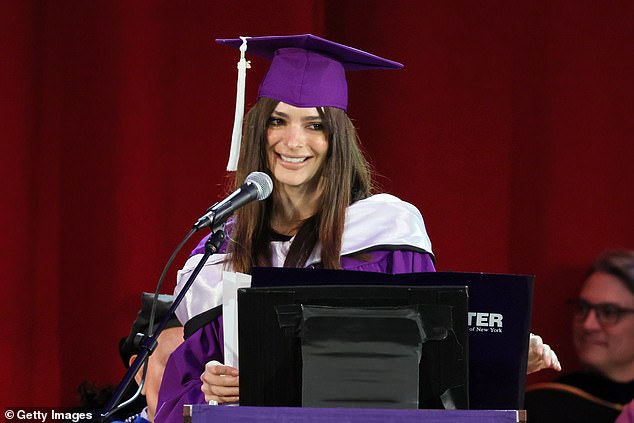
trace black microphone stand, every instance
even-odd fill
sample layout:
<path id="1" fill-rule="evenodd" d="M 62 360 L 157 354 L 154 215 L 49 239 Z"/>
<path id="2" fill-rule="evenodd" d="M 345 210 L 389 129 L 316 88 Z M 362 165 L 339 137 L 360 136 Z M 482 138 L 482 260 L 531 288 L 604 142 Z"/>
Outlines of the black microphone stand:
<path id="1" fill-rule="evenodd" d="M 219 229 L 212 233 L 205 244 L 205 252 L 182 289 L 174 300 L 168 312 L 160 322 L 153 334 L 147 336 L 143 335 L 143 339 L 140 346 L 140 351 L 136 358 L 119 384 L 115 392 L 107 405 L 101 415 L 100 421 L 104 421 L 115 412 L 122 396 L 143 364 L 153 352 L 158 344 L 158 337 L 167 325 L 169 320 L 202 269 L 209 257 L 217 252 L 225 237 L 224 228 L 222 224 Z"/>

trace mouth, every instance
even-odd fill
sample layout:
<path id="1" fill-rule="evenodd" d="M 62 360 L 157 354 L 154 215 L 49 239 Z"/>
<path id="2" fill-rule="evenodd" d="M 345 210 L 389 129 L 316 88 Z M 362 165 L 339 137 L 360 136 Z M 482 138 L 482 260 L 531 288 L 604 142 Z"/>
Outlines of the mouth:
<path id="1" fill-rule="evenodd" d="M 278 154 L 282 161 L 286 163 L 295 164 L 299 164 L 304 162 L 310 158 L 311 157 L 291 157 L 280 154 Z"/>
<path id="2" fill-rule="evenodd" d="M 588 346 L 601 346 L 603 347 L 607 345 L 607 343 L 605 339 L 594 336 L 587 335 L 585 336 L 581 336 L 580 339 L 581 344 Z"/>

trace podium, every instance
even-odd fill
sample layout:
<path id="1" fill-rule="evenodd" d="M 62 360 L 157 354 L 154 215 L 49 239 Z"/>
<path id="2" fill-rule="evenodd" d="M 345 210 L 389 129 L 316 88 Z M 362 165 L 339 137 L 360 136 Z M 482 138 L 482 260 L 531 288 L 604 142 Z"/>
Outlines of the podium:
<path id="1" fill-rule="evenodd" d="M 466 319 L 468 328 L 468 349 L 469 409 L 484 410 L 518 410 L 524 408 L 524 393 L 534 277 L 526 275 L 518 275 L 452 272 L 418 273 L 391 275 L 375 273 L 339 270 L 307 269 L 253 268 L 252 287 L 287 287 L 300 285 L 311 286 L 337 285 L 356 286 L 370 286 L 374 285 L 395 287 L 430 286 L 449 286 L 468 287 L 468 314 Z M 289 404 L 273 403 L 251 403 L 243 405 L 258 406 L 266 405 L 285 406 Z M 443 408 L 433 405 L 420 408 Z"/>
<path id="2" fill-rule="evenodd" d="M 297 423 L 401 423 L 526 423 L 526 415 L 525 411 L 509 410 L 437 410 L 431 409 L 409 410 L 398 410 L 355 408 L 310 408 L 288 407 L 251 407 L 245 406 L 235 407 L 227 406 L 189 405 L 184 408 L 184 423 L 210 423 L 214 422 L 233 423 L 244 423 L 256 421 L 262 423 L 292 422 Z"/>
<path id="3" fill-rule="evenodd" d="M 219 421 L 228 423 L 259 422 L 327 423 L 432 422 L 518 423 L 527 421 L 523 405 L 533 280 L 532 276 L 471 273 L 427 273 L 396 275 L 373 274 L 364 272 L 294 269 L 257 268 L 253 270 L 252 288 L 238 290 L 241 382 L 241 406 L 186 405 L 184 411 L 185 423 L 205 423 Z M 442 381 L 438 386 L 457 386 L 468 395 L 468 405 L 451 407 L 429 403 L 424 384 L 420 384 L 419 409 L 376 406 L 336 405 L 336 394 L 327 405 L 310 406 L 304 402 L 301 364 L 305 356 L 297 354 L 303 345 L 313 346 L 296 335 L 310 330 L 310 314 L 315 310 L 305 310 L 306 304 L 333 307 L 350 317 L 350 308 L 397 306 L 388 312 L 400 319 L 402 303 L 420 316 L 424 324 L 431 317 L 433 331 L 422 328 L 424 333 L 436 333 L 443 328 L 447 313 L 425 315 L 426 306 L 451 312 L 452 328 L 443 339 L 451 341 L 448 345 L 436 344 L 433 349 L 424 345 L 421 363 L 425 362 L 424 354 L 433 353 L 434 358 L 445 355 L 459 358 L 461 364 L 440 377 L 432 368 L 421 365 L 420 380 Z M 459 381 L 466 367 L 469 389 Z M 406 292 L 404 297 L 392 303 L 396 291 Z M 468 303 L 458 299 L 467 288 Z M 350 287 L 362 288 L 362 295 L 351 295 L 355 290 Z M 337 350 L 329 356 L 336 358 L 342 354 Z M 271 329 L 278 334 L 271 337 Z"/>

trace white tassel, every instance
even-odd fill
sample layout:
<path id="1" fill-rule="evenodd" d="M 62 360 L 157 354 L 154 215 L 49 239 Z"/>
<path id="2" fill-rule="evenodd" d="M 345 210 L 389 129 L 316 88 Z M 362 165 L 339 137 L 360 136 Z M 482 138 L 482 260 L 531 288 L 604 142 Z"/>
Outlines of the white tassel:
<path id="1" fill-rule="evenodd" d="M 240 47 L 240 60 L 237 65 L 238 71 L 236 102 L 234 121 L 230 153 L 226 171 L 236 171 L 239 159 L 244 112 L 246 77 L 246 69 L 250 68 L 250 62 L 246 60 L 245 55 L 247 48 L 247 37 L 241 37 L 242 43 Z"/>

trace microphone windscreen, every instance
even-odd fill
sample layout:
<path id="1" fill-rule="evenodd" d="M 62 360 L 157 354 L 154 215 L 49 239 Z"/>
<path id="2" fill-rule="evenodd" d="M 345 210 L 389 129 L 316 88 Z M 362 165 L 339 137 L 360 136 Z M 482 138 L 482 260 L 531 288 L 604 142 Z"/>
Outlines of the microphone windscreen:
<path id="1" fill-rule="evenodd" d="M 266 173 L 260 172 L 252 172 L 246 177 L 245 183 L 249 183 L 253 184 L 256 188 L 257 192 L 257 200 L 263 200 L 267 198 L 272 193 L 273 187 L 273 183 L 270 177 Z"/>

